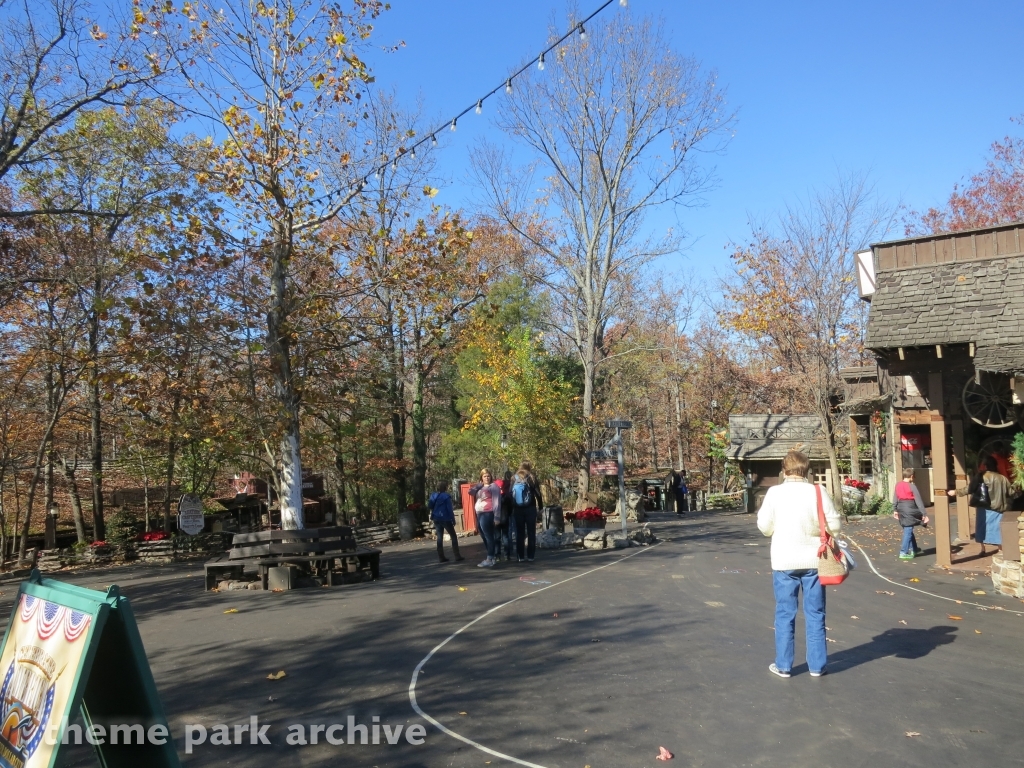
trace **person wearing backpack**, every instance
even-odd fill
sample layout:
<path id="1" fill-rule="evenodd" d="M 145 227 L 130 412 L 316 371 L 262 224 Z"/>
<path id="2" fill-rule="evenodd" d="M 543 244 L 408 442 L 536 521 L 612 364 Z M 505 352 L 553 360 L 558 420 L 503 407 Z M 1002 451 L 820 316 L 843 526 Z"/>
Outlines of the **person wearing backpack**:
<path id="1" fill-rule="evenodd" d="M 443 540 L 445 532 L 449 535 L 455 560 L 460 561 L 464 560 L 459 551 L 457 535 L 455 529 L 455 520 L 453 502 L 451 497 L 447 492 L 447 484 L 441 481 L 436 488 L 436 492 L 431 494 L 428 500 L 428 507 L 431 511 L 431 517 L 437 533 L 437 550 L 440 563 L 448 562 L 443 550 Z"/>
<path id="2" fill-rule="evenodd" d="M 518 561 L 533 562 L 536 548 L 536 527 L 541 497 L 538 485 L 531 471 L 533 465 L 523 461 L 514 477 L 511 491 L 514 524 Z"/>
<path id="3" fill-rule="evenodd" d="M 958 495 L 969 495 L 969 504 L 976 507 L 976 523 L 975 538 L 981 549 L 980 556 L 987 556 L 985 544 L 996 545 L 993 554 L 1001 550 L 1001 533 L 1000 526 L 1003 513 L 1011 508 L 1012 500 L 1012 490 L 1008 479 L 997 471 L 998 465 L 995 458 L 989 454 L 982 460 L 977 473 L 966 488 L 946 491 L 950 497 Z"/>
<path id="4" fill-rule="evenodd" d="M 894 490 L 893 502 L 895 509 L 893 515 L 903 528 L 902 540 L 898 558 L 902 560 L 911 560 L 920 552 L 914 534 L 914 527 L 921 525 L 927 526 L 929 522 L 920 492 L 913 482 L 915 470 L 908 467 L 903 470 L 903 480 L 897 483 Z"/>

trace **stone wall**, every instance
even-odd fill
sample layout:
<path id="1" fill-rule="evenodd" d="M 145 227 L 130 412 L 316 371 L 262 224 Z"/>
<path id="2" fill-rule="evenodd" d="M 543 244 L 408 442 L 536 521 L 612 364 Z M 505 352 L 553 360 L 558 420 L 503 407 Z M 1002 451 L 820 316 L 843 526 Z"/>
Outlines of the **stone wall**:
<path id="1" fill-rule="evenodd" d="M 991 572 L 994 587 L 999 592 L 1014 597 L 1024 599 L 1024 571 L 1022 571 L 1022 562 L 1008 561 L 998 555 L 993 558 Z M 1024 515 L 1020 515 L 1017 519 L 1019 533 L 1018 537 L 1021 554 L 1021 560 L 1024 560 Z"/>

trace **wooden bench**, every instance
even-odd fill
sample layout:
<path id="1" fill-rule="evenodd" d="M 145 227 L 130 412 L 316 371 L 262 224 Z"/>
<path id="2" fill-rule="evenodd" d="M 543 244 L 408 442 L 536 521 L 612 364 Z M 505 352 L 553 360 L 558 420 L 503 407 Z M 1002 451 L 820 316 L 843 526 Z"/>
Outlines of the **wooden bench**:
<path id="1" fill-rule="evenodd" d="M 342 572 L 347 572 L 349 563 L 353 562 L 357 570 L 369 569 L 372 579 L 380 576 L 380 550 L 358 546 L 348 525 L 328 528 L 293 530 L 276 530 L 234 535 L 231 550 L 205 563 L 205 582 L 207 591 L 213 589 L 222 578 L 241 578 L 246 567 L 255 566 L 263 588 L 267 589 L 269 568 L 289 564 L 300 565 L 327 577 L 327 583 L 331 584 L 329 574 L 335 561 L 340 561 Z"/>

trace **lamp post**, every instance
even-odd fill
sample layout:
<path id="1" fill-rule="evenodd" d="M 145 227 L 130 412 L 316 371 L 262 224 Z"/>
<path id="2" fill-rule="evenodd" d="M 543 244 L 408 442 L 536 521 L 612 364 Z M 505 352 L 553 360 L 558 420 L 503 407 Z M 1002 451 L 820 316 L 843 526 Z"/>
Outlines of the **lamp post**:
<path id="1" fill-rule="evenodd" d="M 45 520 L 44 548 L 49 549 L 56 549 L 56 525 L 59 515 L 59 505 L 55 502 L 51 502 Z"/>

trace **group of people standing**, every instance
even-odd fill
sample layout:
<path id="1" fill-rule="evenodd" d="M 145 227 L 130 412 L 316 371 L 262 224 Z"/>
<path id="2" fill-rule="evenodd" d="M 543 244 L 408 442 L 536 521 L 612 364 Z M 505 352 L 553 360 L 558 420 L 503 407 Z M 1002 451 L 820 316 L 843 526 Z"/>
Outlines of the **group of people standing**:
<path id="1" fill-rule="evenodd" d="M 507 471 L 502 479 L 496 480 L 490 470 L 485 468 L 480 471 L 480 481 L 470 488 L 479 531 L 484 542 L 486 557 L 477 567 L 493 567 L 500 559 L 503 551 L 505 561 L 512 561 L 514 546 L 517 561 L 534 561 L 536 545 L 536 529 L 539 512 L 542 506 L 541 492 L 529 461 L 523 461 L 515 473 Z M 437 549 L 440 562 L 447 562 L 443 548 L 443 539 L 446 532 L 450 536 L 455 561 L 461 561 L 455 529 L 454 505 L 442 482 L 428 502 L 437 534 Z"/>

